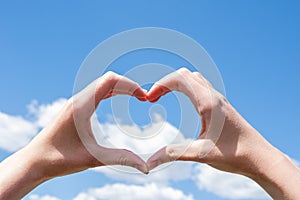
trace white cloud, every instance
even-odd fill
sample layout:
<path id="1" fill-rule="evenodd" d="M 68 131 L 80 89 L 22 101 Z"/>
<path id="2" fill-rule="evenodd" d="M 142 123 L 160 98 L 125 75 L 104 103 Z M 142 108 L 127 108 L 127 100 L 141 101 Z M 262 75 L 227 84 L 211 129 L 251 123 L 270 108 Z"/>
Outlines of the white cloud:
<path id="1" fill-rule="evenodd" d="M 79 194 L 73 199 L 76 200 L 113 200 L 117 199 L 122 200 L 151 200 L 155 199 L 164 200 L 192 200 L 194 199 L 192 195 L 186 195 L 180 190 L 175 189 L 171 187 L 160 187 L 153 183 L 151 184 L 147 184 L 143 186 L 135 185 L 129 185 L 121 184 L 117 183 L 117 184 L 106 185 L 100 188 L 89 189 L 88 191 Z"/>
<path id="2" fill-rule="evenodd" d="M 260 186 L 250 179 L 243 176 L 220 171 L 206 165 L 196 165 L 190 162 L 177 162 L 147 175 L 132 173 L 124 173 L 124 171 L 131 172 L 128 168 L 122 167 L 118 168 L 114 166 L 108 167 L 102 167 L 94 169 L 95 170 L 103 173 L 107 176 L 116 180 L 121 180 L 130 183 L 149 183 L 154 182 L 159 185 L 168 185 L 170 181 L 193 180 L 197 185 L 200 190 L 204 190 L 213 193 L 218 196 L 229 199 L 271 199 L 268 195 Z M 101 131 L 106 134 L 99 136 L 95 135 L 99 142 L 110 147 L 126 148 L 134 152 L 138 153 L 145 158 L 154 153 L 158 149 L 170 143 L 175 143 L 187 141 L 178 129 L 167 122 L 164 122 L 157 120 L 147 127 L 142 129 L 133 125 L 114 124 L 110 123 L 98 124 L 98 128 L 94 123 L 94 132 L 98 133 Z M 145 140 L 128 136 L 128 134 L 124 134 L 124 132 L 133 134 L 138 137 L 140 135 L 145 136 L 157 132 L 154 136 Z M 102 141 L 108 141 L 106 143 Z"/>
<path id="3" fill-rule="evenodd" d="M 115 180 L 119 180 L 124 181 L 128 183 L 149 183 L 154 182 L 160 185 L 168 185 L 170 181 L 178 181 L 187 180 L 191 179 L 193 170 L 193 164 L 191 163 L 176 162 L 174 163 L 170 163 L 166 166 L 163 166 L 147 175 L 142 174 L 138 172 L 134 173 L 131 169 L 127 168 L 125 169 L 126 171 L 124 172 L 124 167 L 122 167 L 118 168 L 114 166 L 108 167 L 101 167 L 93 169 L 94 170 L 102 173 L 111 178 Z"/>
<path id="4" fill-rule="evenodd" d="M 101 188 L 91 189 L 84 193 L 79 193 L 75 200 L 85 199 L 89 200 L 106 199 L 126 199 L 127 195 L 131 194 L 130 199 L 132 199 L 132 194 L 137 194 L 137 199 L 193 199 L 191 195 L 186 196 L 182 191 L 172 188 L 168 186 L 171 181 L 191 180 L 195 182 L 200 190 L 204 190 L 215 194 L 221 197 L 229 199 L 271 199 L 256 183 L 245 177 L 216 170 L 206 165 L 196 165 L 190 162 L 176 162 L 167 167 L 163 167 L 155 172 L 153 172 L 148 175 L 119 172 L 109 167 L 102 167 L 94 169 L 116 180 L 120 180 L 132 183 L 147 184 L 143 186 L 118 184 L 108 185 Z M 137 153 L 145 159 L 162 147 L 168 144 L 173 143 L 183 142 L 187 140 L 181 132 L 171 124 L 158 118 L 150 125 L 142 128 L 132 125 L 106 123 L 98 124 L 94 117 L 92 121 L 93 129 L 96 133 L 96 137 L 99 143 L 106 146 L 120 148 L 125 148 Z M 0 148 L 10 151 L 15 151 L 28 143 L 35 135 L 40 127 L 42 128 L 56 115 L 67 100 L 65 99 L 59 99 L 49 104 L 40 105 L 34 100 L 28 107 L 28 114 L 33 118 L 29 119 L 21 116 L 16 116 L 10 115 L 0 112 Z M 29 200 L 57 200 L 58 198 L 47 195 L 46 196 L 30 195 Z M 149 190 L 158 196 L 141 196 Z M 292 160 L 299 166 L 298 160 Z M 173 198 L 172 193 L 176 194 Z M 167 194 L 172 196 L 163 196 Z M 107 195 L 105 199 L 103 195 Z M 119 194 L 116 196 L 112 195 Z"/>
<path id="5" fill-rule="evenodd" d="M 213 193 L 221 197 L 231 199 L 271 199 L 265 191 L 258 186 L 255 182 L 250 179 L 243 176 L 225 172 L 220 171 L 213 168 L 207 165 L 201 165 L 196 166 L 196 173 L 194 179 L 197 185 L 200 190 L 205 190 L 209 192 Z"/>
<path id="6" fill-rule="evenodd" d="M 175 127 L 171 124 L 166 121 L 162 120 L 159 116 L 155 116 L 156 120 L 149 125 L 145 127 L 141 128 L 134 124 L 130 125 L 118 123 L 119 124 L 109 123 L 105 123 L 99 124 L 94 115 L 92 122 L 92 127 L 93 131 L 98 143 L 103 146 L 109 147 L 120 148 L 124 148 L 132 151 L 146 158 L 154 153 L 161 148 L 169 144 L 173 143 L 177 143 L 186 141 L 183 134 Z"/>
<path id="7" fill-rule="evenodd" d="M 40 106 L 36 100 L 34 100 L 27 106 L 29 113 L 29 114 L 33 115 L 35 119 L 34 124 L 39 127 L 45 127 L 59 112 L 67 101 L 67 99 L 61 98 L 55 101 L 50 104 L 41 104 Z"/>
<path id="8" fill-rule="evenodd" d="M 8 115 L 4 113 L 0 113 L 0 148 L 4 149 L 8 151 L 15 151 L 24 146 L 30 141 L 37 131 L 37 127 L 31 122 L 27 120 L 20 116 L 14 116 Z"/>
<path id="9" fill-rule="evenodd" d="M 171 124 L 166 121 L 161 121 L 163 120 L 156 115 L 156 120 L 149 126 L 142 128 L 135 125 L 130 125 L 106 123 L 100 124 L 94 119 L 92 120 L 93 130 L 97 139 L 98 143 L 104 146 L 116 148 L 124 148 L 132 151 L 136 153 L 145 160 L 159 149 L 171 143 L 187 142 L 187 141 L 179 130 Z M 131 168 L 118 166 L 103 167 L 92 169 L 101 172 L 111 178 L 118 180 L 126 181 L 130 183 L 144 183 L 155 182 L 166 186 L 170 180 L 175 181 L 190 179 L 193 170 L 192 163 L 184 162 L 177 162 L 175 163 L 168 163 L 166 167 L 161 167 L 148 175 L 144 175 Z"/>
<path id="10" fill-rule="evenodd" d="M 32 195 L 31 195 L 27 198 L 30 200 L 61 200 L 59 198 L 48 195 L 41 196 L 34 194 Z"/>
<path id="11" fill-rule="evenodd" d="M 22 116 L 16 116 L 10 115 L 0 112 L 0 148 L 4 149 L 11 152 L 15 151 L 21 148 L 30 142 L 31 139 L 36 135 L 39 128 L 43 128 L 58 112 L 66 102 L 66 99 L 59 99 L 50 104 L 40 105 L 36 101 L 32 101 L 32 102 L 28 107 L 28 114 L 34 118 L 32 119 L 28 119 Z"/>

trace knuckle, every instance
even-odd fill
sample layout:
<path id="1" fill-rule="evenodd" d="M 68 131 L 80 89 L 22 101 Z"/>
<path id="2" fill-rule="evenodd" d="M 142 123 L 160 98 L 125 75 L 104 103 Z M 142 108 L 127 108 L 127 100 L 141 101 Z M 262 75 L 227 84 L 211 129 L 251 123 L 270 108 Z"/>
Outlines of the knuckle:
<path id="1" fill-rule="evenodd" d="M 118 159 L 118 164 L 123 165 L 127 165 L 128 163 L 128 159 L 125 155 L 121 155 Z"/>
<path id="2" fill-rule="evenodd" d="M 136 83 L 135 82 L 133 83 L 132 84 L 128 89 L 129 93 L 134 94 L 134 93 L 140 86 Z"/>
<path id="3" fill-rule="evenodd" d="M 211 116 L 211 115 L 213 108 L 211 103 L 207 103 L 203 104 L 204 103 L 200 104 L 198 110 L 199 110 L 199 114 L 202 116 L 206 116 L 207 117 Z"/>
<path id="4" fill-rule="evenodd" d="M 216 106 L 217 108 L 217 104 L 215 102 L 214 98 L 213 98 L 209 95 L 207 95 L 205 99 L 205 100 L 204 102 L 202 98 L 200 101 L 199 97 L 197 100 L 198 110 L 201 116 L 210 116 L 212 112 L 212 111 Z"/>
<path id="5" fill-rule="evenodd" d="M 203 77 L 203 79 L 204 79 L 206 84 L 208 87 L 213 88 L 213 85 L 210 83 L 212 82 L 210 82 L 206 79 Z"/>
<path id="6" fill-rule="evenodd" d="M 195 76 L 203 77 L 202 74 L 197 71 L 193 72 L 193 74 L 197 75 Z"/>
<path id="7" fill-rule="evenodd" d="M 178 80 L 175 82 L 175 86 L 174 87 L 176 91 L 181 91 L 182 89 L 182 84 L 180 80 Z"/>
<path id="8" fill-rule="evenodd" d="M 219 113 L 220 112 L 224 112 L 227 102 L 227 100 L 221 95 L 214 95 L 207 101 L 201 104 L 199 103 L 199 111 L 200 115 L 204 116 L 209 117 L 212 115 L 213 110 Z"/>
<path id="9" fill-rule="evenodd" d="M 118 75 L 114 72 L 110 71 L 109 71 L 107 72 L 103 75 L 104 80 L 105 79 L 108 80 L 117 80 Z"/>
<path id="10" fill-rule="evenodd" d="M 177 71 L 178 73 L 182 75 L 186 75 L 190 73 L 191 73 L 187 68 L 183 67 L 178 70 Z"/>
<path id="11" fill-rule="evenodd" d="M 169 161 L 173 161 L 177 159 L 177 157 L 175 153 L 175 149 L 173 147 L 169 147 L 166 149 L 166 153 L 169 159 Z"/>

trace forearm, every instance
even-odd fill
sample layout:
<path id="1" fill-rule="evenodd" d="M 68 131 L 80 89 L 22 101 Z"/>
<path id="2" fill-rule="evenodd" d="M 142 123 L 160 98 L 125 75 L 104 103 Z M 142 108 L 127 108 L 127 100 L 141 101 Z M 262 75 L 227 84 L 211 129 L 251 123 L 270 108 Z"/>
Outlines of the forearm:
<path id="1" fill-rule="evenodd" d="M 278 161 L 274 160 L 272 165 L 267 168 L 264 173 L 259 176 L 254 177 L 254 180 L 260 185 L 275 199 L 300 199 L 300 192 L 299 188 L 300 184 L 300 172 L 298 167 L 289 159 L 283 155 Z"/>
<path id="2" fill-rule="evenodd" d="M 9 200 L 20 199 L 45 180 L 42 175 L 42 171 L 38 160 L 34 155 L 35 152 L 30 151 L 28 148 L 24 148 L 0 163 L 0 199 L 5 199 Z"/>
<path id="3" fill-rule="evenodd" d="M 263 140 L 261 148 L 256 147 L 257 151 L 252 153 L 249 156 L 250 164 L 252 165 L 251 169 L 252 171 L 247 175 L 255 181 L 274 199 L 286 199 L 292 200 L 300 198 L 300 192 L 299 188 L 300 182 L 300 171 L 298 167 L 284 154 L 274 147 L 267 142 Z"/>

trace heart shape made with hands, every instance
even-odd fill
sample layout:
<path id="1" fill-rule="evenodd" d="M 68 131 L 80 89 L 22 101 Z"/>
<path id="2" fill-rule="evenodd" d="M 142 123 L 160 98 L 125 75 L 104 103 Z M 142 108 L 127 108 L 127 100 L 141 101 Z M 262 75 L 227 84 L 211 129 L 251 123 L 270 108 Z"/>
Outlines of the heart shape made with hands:
<path id="1" fill-rule="evenodd" d="M 104 75 L 81 92 L 75 100 L 76 104 L 75 109 L 77 111 L 74 116 L 78 122 L 76 126 L 81 140 L 91 154 L 104 165 L 124 165 L 133 167 L 145 173 L 164 163 L 177 160 L 190 160 L 197 161 L 213 148 L 216 141 L 219 135 L 208 134 L 208 128 L 214 113 L 218 115 L 219 122 L 222 113 L 212 112 L 213 97 L 218 96 L 210 83 L 198 72 L 192 72 L 183 68 L 164 77 L 153 85 L 149 92 L 146 91 L 133 81 L 125 77 L 111 72 Z M 183 92 L 190 99 L 199 115 L 201 116 L 202 126 L 198 139 L 188 144 L 176 144 L 163 147 L 151 156 L 146 162 L 137 155 L 127 150 L 121 149 L 109 149 L 96 144 L 91 128 L 90 120 L 87 120 L 94 112 L 101 100 L 120 94 L 125 94 L 133 96 L 142 101 L 156 102 L 164 95 L 173 91 Z M 214 127 L 213 132 L 222 132 Z M 86 133 L 88 128 L 88 135 Z M 208 138 L 211 140 L 206 140 Z"/>

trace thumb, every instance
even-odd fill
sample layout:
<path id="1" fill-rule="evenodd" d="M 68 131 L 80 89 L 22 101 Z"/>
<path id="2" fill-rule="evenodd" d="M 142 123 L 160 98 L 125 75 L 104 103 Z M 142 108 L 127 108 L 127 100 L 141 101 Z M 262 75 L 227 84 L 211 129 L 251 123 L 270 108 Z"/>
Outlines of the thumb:
<path id="1" fill-rule="evenodd" d="M 189 141 L 185 143 L 179 144 L 174 144 L 167 146 L 164 147 L 159 150 L 148 159 L 147 162 L 148 169 L 149 171 L 164 163 L 170 162 L 178 160 L 185 161 L 191 161 L 202 162 L 204 161 L 204 157 L 211 151 L 214 146 L 214 145 L 210 140 L 204 139 L 199 139 L 195 141 Z"/>
<path id="2" fill-rule="evenodd" d="M 128 150 L 124 149 L 117 149 L 107 148 L 101 147 L 102 151 L 101 154 L 102 154 L 101 158 L 101 162 L 105 165 L 120 165 L 129 166 L 135 168 L 145 174 L 146 174 L 149 172 L 146 164 L 144 160 L 143 160 L 138 156 L 132 152 Z"/>

